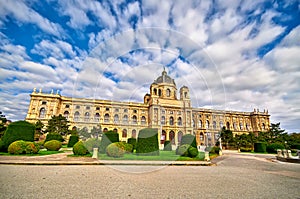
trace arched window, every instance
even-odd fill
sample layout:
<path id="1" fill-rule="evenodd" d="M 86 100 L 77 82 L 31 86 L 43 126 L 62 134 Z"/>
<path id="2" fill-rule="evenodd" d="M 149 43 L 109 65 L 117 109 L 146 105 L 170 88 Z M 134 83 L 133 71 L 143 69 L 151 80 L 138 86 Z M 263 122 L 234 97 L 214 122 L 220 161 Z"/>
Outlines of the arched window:
<path id="1" fill-rule="evenodd" d="M 170 89 L 167 89 L 166 92 L 166 96 L 169 97 L 170 97 L 170 93 L 171 93 Z"/>
<path id="2" fill-rule="evenodd" d="M 94 119 L 95 122 L 99 122 L 100 120 L 100 114 L 98 113 L 96 113 Z"/>
<path id="3" fill-rule="evenodd" d="M 137 124 L 137 119 L 136 115 L 133 115 L 132 120 L 132 124 Z"/>
<path id="4" fill-rule="evenodd" d="M 170 131 L 169 134 L 169 139 L 174 146 L 175 143 L 175 132 L 174 131 Z"/>
<path id="5" fill-rule="evenodd" d="M 107 132 L 108 130 L 109 129 L 105 128 L 104 127 L 103 132 Z"/>
<path id="6" fill-rule="evenodd" d="M 228 121 L 226 124 L 226 129 L 229 130 L 230 130 L 230 123 Z"/>
<path id="7" fill-rule="evenodd" d="M 217 124 L 216 121 L 213 121 L 213 129 L 216 129 L 217 128 Z"/>
<path id="8" fill-rule="evenodd" d="M 163 129 L 161 136 L 161 144 L 165 144 L 164 143 L 166 139 L 166 133 Z"/>
<path id="9" fill-rule="evenodd" d="M 202 120 L 199 120 L 198 123 L 198 128 L 202 128 Z"/>
<path id="10" fill-rule="evenodd" d="M 154 89 L 153 92 L 154 90 L 154 95 L 157 95 L 157 89 L 155 87 Z"/>
<path id="11" fill-rule="evenodd" d="M 206 120 L 206 129 L 209 129 L 209 122 L 210 121 Z"/>
<path id="12" fill-rule="evenodd" d="M 195 122 L 194 118 L 193 120 L 192 118 L 192 125 L 194 129 L 196 127 Z"/>
<path id="13" fill-rule="evenodd" d="M 89 120 L 90 115 L 89 112 L 86 112 L 84 117 L 84 121 L 88 122 Z"/>
<path id="14" fill-rule="evenodd" d="M 178 133 L 178 143 L 180 143 L 182 138 L 183 134 L 180 130 Z"/>
<path id="15" fill-rule="evenodd" d="M 108 123 L 109 121 L 109 114 L 107 112 L 104 116 L 104 122 Z"/>
<path id="16" fill-rule="evenodd" d="M 119 118 L 118 114 L 115 114 L 114 117 L 114 123 L 119 123 Z"/>
<path id="17" fill-rule="evenodd" d="M 118 133 L 118 129 L 116 128 L 115 128 L 112 130 L 116 133 Z"/>
<path id="18" fill-rule="evenodd" d="M 128 130 L 124 129 L 122 131 L 122 138 L 127 138 L 127 131 Z"/>
<path id="19" fill-rule="evenodd" d="M 169 120 L 169 125 L 174 125 L 174 118 L 171 116 Z"/>
<path id="20" fill-rule="evenodd" d="M 146 120 L 145 116 L 142 116 L 141 119 L 141 124 L 144 125 L 146 124 Z"/>
<path id="21" fill-rule="evenodd" d="M 123 122 L 124 124 L 128 124 L 128 117 L 129 116 L 125 115 L 123 117 Z"/>
<path id="22" fill-rule="evenodd" d="M 204 141 L 204 136 L 202 132 L 200 134 L 200 141 Z"/>
<path id="23" fill-rule="evenodd" d="M 178 126 L 181 126 L 182 124 L 182 118 L 180 116 L 177 121 Z"/>
<path id="24" fill-rule="evenodd" d="M 158 95 L 161 96 L 161 89 L 158 90 Z"/>
<path id="25" fill-rule="evenodd" d="M 161 124 L 164 125 L 165 125 L 165 116 L 162 116 L 161 119 Z"/>
<path id="26" fill-rule="evenodd" d="M 46 113 L 46 109 L 45 108 L 41 108 L 40 110 L 39 117 L 41 118 L 45 118 Z"/>
<path id="27" fill-rule="evenodd" d="M 262 123 L 262 130 L 265 130 L 265 123 Z"/>
<path id="28" fill-rule="evenodd" d="M 79 121 L 80 117 L 80 114 L 77 110 L 74 115 L 74 121 Z"/>
<path id="29" fill-rule="evenodd" d="M 219 124 L 221 129 L 222 128 L 223 128 L 224 125 L 222 121 L 221 120 Z"/>
<path id="30" fill-rule="evenodd" d="M 247 122 L 246 126 L 246 130 L 249 131 L 250 130 L 249 125 Z"/>
<path id="31" fill-rule="evenodd" d="M 243 130 L 243 124 L 241 123 L 238 125 L 240 126 L 240 130 Z"/>
<path id="32" fill-rule="evenodd" d="M 65 116 L 68 120 L 69 114 L 69 112 L 67 111 L 64 112 L 64 118 Z"/>
<path id="33" fill-rule="evenodd" d="M 237 125 L 235 121 L 233 124 L 234 131 L 235 130 L 237 130 Z"/>
<path id="34" fill-rule="evenodd" d="M 136 138 L 136 130 L 134 128 L 132 131 L 132 138 Z"/>

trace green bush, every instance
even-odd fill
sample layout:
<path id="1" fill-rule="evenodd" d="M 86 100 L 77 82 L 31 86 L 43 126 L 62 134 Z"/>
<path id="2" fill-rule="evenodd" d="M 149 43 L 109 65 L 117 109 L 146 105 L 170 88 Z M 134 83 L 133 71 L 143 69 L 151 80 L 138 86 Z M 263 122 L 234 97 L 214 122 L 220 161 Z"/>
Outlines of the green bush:
<path id="1" fill-rule="evenodd" d="M 198 149 L 193 147 L 189 147 L 188 152 L 188 156 L 192 158 L 197 157 L 199 152 L 198 153 Z"/>
<path id="2" fill-rule="evenodd" d="M 167 141 L 164 142 L 164 149 L 162 150 L 167 151 L 172 151 L 172 146 L 171 142 L 167 140 Z"/>
<path id="3" fill-rule="evenodd" d="M 146 128 L 141 130 L 140 130 L 138 135 L 136 152 L 138 155 L 142 155 L 157 156 L 159 155 L 158 135 L 158 129 Z"/>
<path id="4" fill-rule="evenodd" d="M 21 140 L 19 140 L 10 144 L 8 148 L 8 152 L 11 154 L 29 154 L 37 154 L 39 150 L 39 149 L 38 145 L 32 142 L 25 141 Z"/>
<path id="5" fill-rule="evenodd" d="M 26 142 L 26 149 L 25 147 L 26 154 L 37 154 L 39 152 L 40 148 L 38 144 L 33 142 Z"/>
<path id="6" fill-rule="evenodd" d="M 85 145 L 82 141 L 78 141 L 73 147 L 73 154 L 76 155 L 85 155 L 89 154 L 89 152 Z"/>
<path id="7" fill-rule="evenodd" d="M 190 134 L 185 134 L 187 135 L 183 135 L 181 141 L 180 145 L 188 144 L 189 145 L 195 148 L 197 148 L 196 139 L 196 137 L 195 136 Z"/>
<path id="8" fill-rule="evenodd" d="M 293 149 L 297 149 L 300 150 L 300 144 L 294 144 L 290 147 Z"/>
<path id="9" fill-rule="evenodd" d="M 125 142 L 116 142 L 117 145 L 123 149 L 124 149 L 125 153 L 132 153 L 133 151 L 133 145 L 129 144 Z"/>
<path id="10" fill-rule="evenodd" d="M 188 157 L 189 152 L 188 151 L 190 147 L 190 145 L 188 144 L 184 144 L 180 146 L 179 146 L 176 151 L 176 154 L 181 156 L 185 156 Z"/>
<path id="11" fill-rule="evenodd" d="M 63 136 L 57 133 L 48 133 L 45 140 L 45 143 L 52 140 L 56 140 L 62 142 L 64 141 L 64 138 L 62 137 Z"/>
<path id="12" fill-rule="evenodd" d="M 115 143 L 111 143 L 111 144 L 107 146 L 106 151 L 106 153 L 108 156 L 116 158 L 123 157 L 125 152 L 124 148 L 121 146 L 125 146 L 119 143 L 121 142 L 117 142 Z"/>
<path id="13" fill-rule="evenodd" d="M 259 143 L 254 143 L 254 152 L 262 153 L 266 153 L 266 143 L 258 142 Z"/>
<path id="14" fill-rule="evenodd" d="M 211 148 L 209 152 L 213 154 L 219 154 L 220 148 L 221 147 L 215 146 Z"/>
<path id="15" fill-rule="evenodd" d="M 5 144 L 4 143 L 0 138 L 0 151 L 3 152 L 1 151 L 6 151 L 5 148 Z"/>
<path id="16" fill-rule="evenodd" d="M 242 147 L 240 147 L 240 151 L 243 152 L 251 152 L 252 150 L 252 148 Z"/>
<path id="17" fill-rule="evenodd" d="M 119 142 L 119 136 L 117 132 L 112 131 L 108 131 L 108 132 L 103 133 L 100 146 L 99 149 L 99 153 L 106 153 L 106 147 L 112 143 Z"/>
<path id="18" fill-rule="evenodd" d="M 45 141 L 44 147 L 49 151 L 57 151 L 62 147 L 62 143 L 60 141 L 56 140 L 51 140 L 46 142 Z"/>
<path id="19" fill-rule="evenodd" d="M 267 145 L 266 149 L 268 153 L 277 153 L 277 149 L 284 149 L 285 148 L 283 144 L 279 143 L 274 143 Z"/>
<path id="20" fill-rule="evenodd" d="M 133 146 L 133 150 L 137 149 L 136 148 L 137 140 L 136 138 L 128 138 L 127 143 L 132 145 Z"/>
<path id="21" fill-rule="evenodd" d="M 26 121 L 18 121 L 10 124 L 8 126 L 2 138 L 2 140 L 4 144 L 4 149 L 5 151 L 8 149 L 9 145 L 15 141 L 20 140 L 29 141 L 33 142 L 34 140 L 35 126 L 32 124 Z"/>
<path id="22" fill-rule="evenodd" d="M 25 154 L 26 152 L 26 142 L 22 140 L 17 140 L 19 141 L 16 141 L 10 144 L 8 148 L 8 153 L 17 155 L 20 154 Z"/>
<path id="23" fill-rule="evenodd" d="M 71 135 L 69 139 L 69 141 L 67 146 L 69 147 L 73 147 L 79 140 L 79 136 L 75 135 Z"/>
<path id="24" fill-rule="evenodd" d="M 93 150 L 93 148 L 97 148 L 99 149 L 101 142 L 101 141 L 95 138 L 91 138 L 87 140 L 88 141 L 83 142 L 85 147 L 86 147 L 89 152 L 92 152 Z"/>

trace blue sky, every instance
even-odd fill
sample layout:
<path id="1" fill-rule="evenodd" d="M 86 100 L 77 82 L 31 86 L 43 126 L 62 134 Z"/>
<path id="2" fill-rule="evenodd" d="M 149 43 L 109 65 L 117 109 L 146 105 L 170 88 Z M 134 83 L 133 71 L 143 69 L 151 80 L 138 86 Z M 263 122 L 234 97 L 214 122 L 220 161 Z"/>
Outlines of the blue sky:
<path id="1" fill-rule="evenodd" d="M 30 99 L 29 95 L 35 87 L 48 93 L 59 90 L 62 95 L 73 97 L 81 97 L 143 102 L 143 94 L 149 92 L 149 86 L 161 72 L 164 65 L 170 76 L 174 77 L 178 88 L 184 84 L 190 88 L 193 107 L 246 111 L 251 111 L 255 108 L 268 109 L 271 116 L 271 122 L 281 122 L 281 126 L 289 132 L 300 132 L 299 122 L 300 118 L 299 100 L 300 92 L 300 24 L 299 0 L 283 1 L 240 1 L 236 0 L 216 1 L 115 1 L 47 0 L 43 1 L 35 0 L 0 0 L 0 101 L 1 111 L 11 120 L 25 119 Z"/>

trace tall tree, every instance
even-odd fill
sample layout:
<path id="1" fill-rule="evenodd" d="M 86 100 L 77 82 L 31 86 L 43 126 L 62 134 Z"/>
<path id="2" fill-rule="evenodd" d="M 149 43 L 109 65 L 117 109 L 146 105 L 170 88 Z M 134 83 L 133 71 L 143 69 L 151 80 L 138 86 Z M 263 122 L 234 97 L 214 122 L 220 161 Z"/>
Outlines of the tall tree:
<path id="1" fill-rule="evenodd" d="M 258 136 L 258 140 L 260 141 L 264 141 L 269 143 L 273 143 L 278 142 L 283 143 L 288 139 L 288 135 L 285 131 L 285 130 L 280 128 L 280 123 L 276 123 L 276 124 L 271 123 L 269 130 L 266 132 L 260 132 Z"/>
<path id="2" fill-rule="evenodd" d="M 229 143 L 233 141 L 233 135 L 232 131 L 227 129 L 224 127 L 223 127 L 220 133 L 220 137 L 221 137 L 223 144 L 224 142 L 227 149 L 229 144 Z"/>
<path id="3" fill-rule="evenodd" d="M 68 129 L 70 125 L 69 126 L 67 118 L 61 115 L 61 114 L 58 116 L 52 116 L 52 117 L 48 122 L 48 123 L 47 127 L 46 132 L 53 133 L 57 133 L 61 135 L 65 135 L 69 133 L 69 129 Z"/>

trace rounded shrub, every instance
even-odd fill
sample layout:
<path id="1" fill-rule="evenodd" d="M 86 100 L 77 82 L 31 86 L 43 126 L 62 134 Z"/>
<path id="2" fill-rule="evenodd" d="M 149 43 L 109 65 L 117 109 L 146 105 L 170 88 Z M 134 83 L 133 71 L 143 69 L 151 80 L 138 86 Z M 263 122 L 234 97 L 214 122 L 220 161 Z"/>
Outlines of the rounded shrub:
<path id="1" fill-rule="evenodd" d="M 125 142 L 116 142 L 117 145 L 122 148 L 125 152 L 126 153 L 132 153 L 133 151 L 133 146 L 132 145 Z"/>
<path id="2" fill-rule="evenodd" d="M 39 151 L 39 147 L 36 143 L 20 140 L 19 140 L 10 144 L 8 148 L 8 152 L 11 154 L 37 154 Z"/>
<path id="3" fill-rule="evenodd" d="M 62 147 L 62 143 L 60 141 L 56 140 L 51 140 L 46 142 L 45 141 L 44 147 L 49 151 L 57 151 Z"/>
<path id="4" fill-rule="evenodd" d="M 38 144 L 33 142 L 26 142 L 26 149 L 25 147 L 26 154 L 37 154 L 39 152 L 40 148 Z"/>
<path id="5" fill-rule="evenodd" d="M 266 153 L 266 143 L 258 142 L 259 143 L 254 143 L 254 152 L 262 153 Z"/>
<path id="6" fill-rule="evenodd" d="M 64 141 L 63 137 L 61 137 L 63 136 L 57 133 L 48 133 L 45 140 L 45 143 L 52 140 L 56 140 L 62 142 Z"/>
<path id="7" fill-rule="evenodd" d="M 187 157 L 189 153 L 188 152 L 188 151 L 190 147 L 190 145 L 189 144 L 185 144 L 180 146 L 179 146 L 176 152 L 176 154 L 182 156 L 186 156 Z"/>
<path id="8" fill-rule="evenodd" d="M 211 148 L 209 152 L 213 154 L 219 154 L 220 148 L 221 147 L 215 146 Z"/>
<path id="9" fill-rule="evenodd" d="M 279 143 L 274 143 L 267 145 L 267 148 L 266 149 L 268 153 L 277 153 L 277 149 L 284 149 L 285 148 L 283 144 Z"/>
<path id="10" fill-rule="evenodd" d="M 198 149 L 193 147 L 189 147 L 188 152 L 188 156 L 192 158 L 197 157 L 199 152 L 198 153 Z"/>
<path id="11" fill-rule="evenodd" d="M 69 141 L 67 146 L 69 147 L 73 147 L 79 140 L 79 136 L 75 135 L 71 135 L 69 139 Z"/>
<path id="12" fill-rule="evenodd" d="M 22 140 L 17 140 L 19 141 L 16 141 L 10 144 L 8 148 L 8 153 L 17 155 L 20 154 L 25 154 L 26 152 L 26 142 Z"/>
<path id="13" fill-rule="evenodd" d="M 73 147 L 73 154 L 76 155 L 85 155 L 89 154 L 89 152 L 87 148 L 86 148 L 84 143 L 82 141 L 78 141 Z"/>
<path id="14" fill-rule="evenodd" d="M 125 152 L 125 151 L 121 146 L 119 143 L 111 143 L 111 144 L 107 146 L 106 151 L 106 153 L 108 156 L 116 158 L 123 157 L 123 156 Z"/>
<path id="15" fill-rule="evenodd" d="M 164 142 L 164 149 L 162 150 L 167 151 L 172 151 L 172 147 L 171 142 L 167 140 L 167 141 Z"/>

